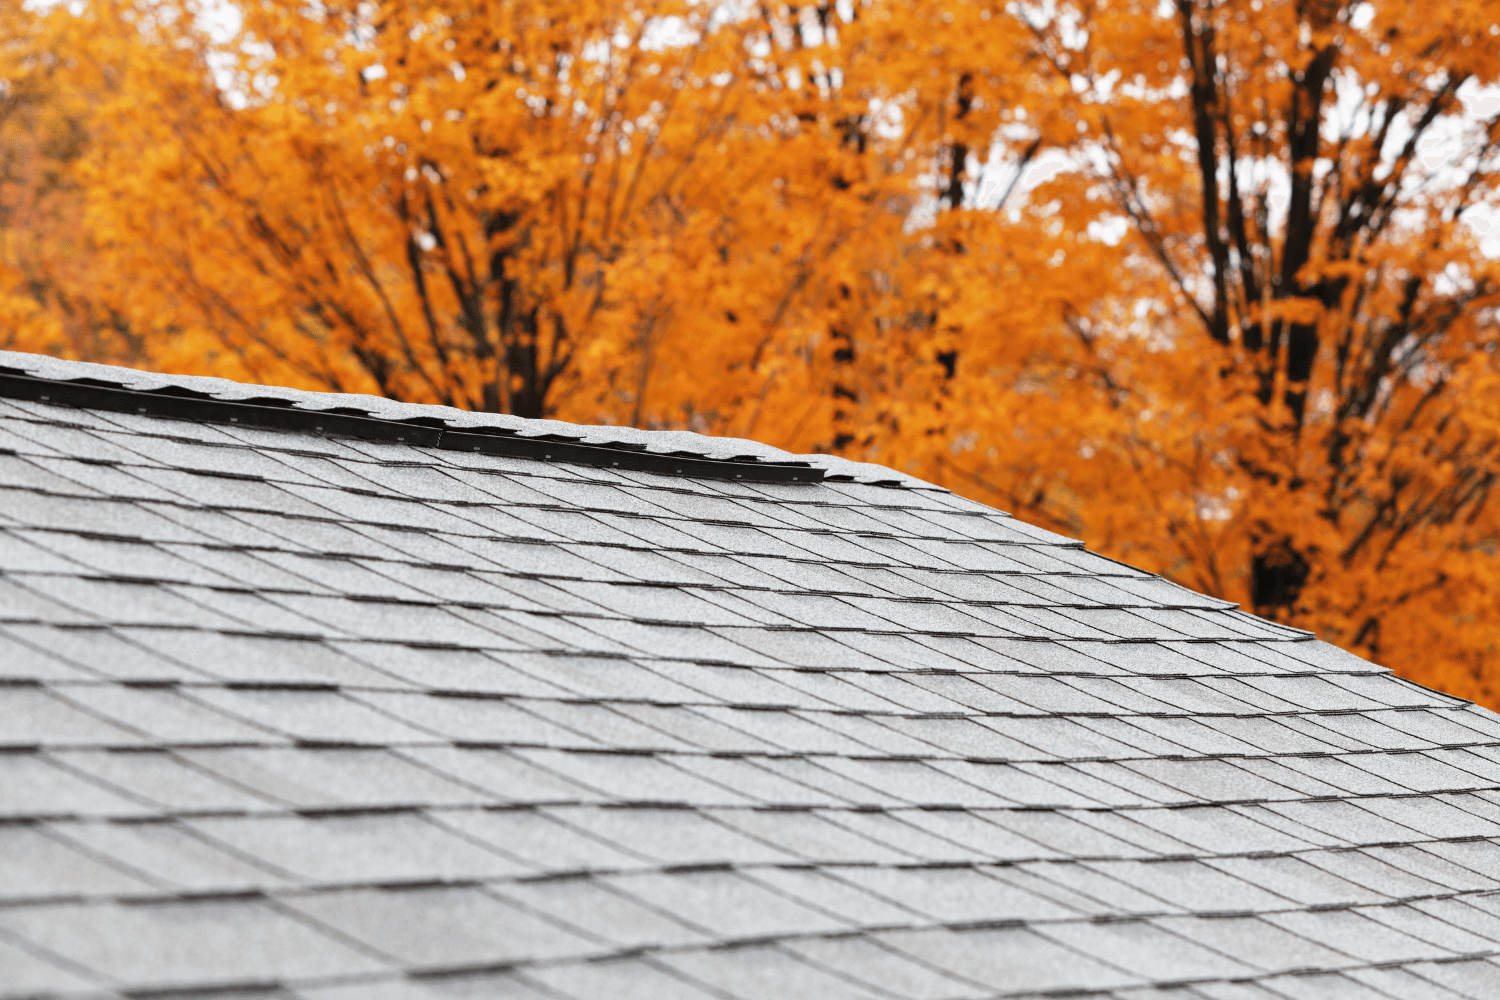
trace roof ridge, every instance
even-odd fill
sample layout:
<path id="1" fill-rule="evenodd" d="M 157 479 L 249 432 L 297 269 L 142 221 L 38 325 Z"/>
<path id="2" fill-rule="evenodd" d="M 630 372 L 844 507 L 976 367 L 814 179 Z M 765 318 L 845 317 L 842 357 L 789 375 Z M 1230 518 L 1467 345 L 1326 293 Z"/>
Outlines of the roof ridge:
<path id="1" fill-rule="evenodd" d="M 325 433 L 374 440 L 674 475 L 770 482 L 852 481 L 865 484 L 948 491 L 895 470 L 830 455 L 797 455 L 759 442 L 680 431 L 652 431 L 605 425 L 583 425 L 464 410 L 446 405 L 407 403 L 371 395 L 325 392 L 241 383 L 216 377 L 164 374 L 120 366 L 63 360 L 44 355 L 0 350 L 0 396 L 157 416 Z"/>

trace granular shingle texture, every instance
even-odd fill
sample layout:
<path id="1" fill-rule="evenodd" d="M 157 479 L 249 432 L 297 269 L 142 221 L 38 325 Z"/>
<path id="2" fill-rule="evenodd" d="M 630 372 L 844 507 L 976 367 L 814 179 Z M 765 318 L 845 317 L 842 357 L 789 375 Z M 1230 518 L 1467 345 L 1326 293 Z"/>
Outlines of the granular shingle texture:
<path id="1" fill-rule="evenodd" d="M 686 477 L 323 434 L 67 405 L 66 380 L 370 414 L 648 452 L 775 463 L 795 458 L 748 442 L 561 425 L 110 369 L 0 352 L 0 369 L 59 381 L 55 400 L 0 399 L 0 997 L 234 997 L 240 1000 L 806 1000 L 1093 996 L 1137 1000 L 1494 1000 L 1500 983 L 1500 716 L 1416 685 L 1301 633 L 1085 551 L 1083 545 L 891 471 L 809 455 L 821 483 Z"/>

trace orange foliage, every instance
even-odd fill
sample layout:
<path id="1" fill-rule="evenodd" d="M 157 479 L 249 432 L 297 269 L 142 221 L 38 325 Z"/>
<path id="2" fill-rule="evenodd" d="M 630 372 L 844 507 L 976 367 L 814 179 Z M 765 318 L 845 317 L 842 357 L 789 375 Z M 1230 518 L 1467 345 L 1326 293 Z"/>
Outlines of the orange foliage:
<path id="1" fill-rule="evenodd" d="M 85 192 L 75 172 L 85 148 L 93 114 L 108 86 L 84 86 L 65 56 L 86 27 L 68 18 L 42 19 L 16 9 L 6 0 L 0 3 L 0 347 L 121 360 L 140 357 L 139 345 L 98 296 L 85 292 L 94 260 L 82 227 Z"/>
<path id="2" fill-rule="evenodd" d="M 1497 38 L 1481 3 L 1451 0 L 1422 5 L 1246 0 L 1005 5 L 992 0 L 852 0 L 801 7 L 656 0 L 380 0 L 349 5 L 266 0 L 199 8 L 187 0 L 98 0 L 38 12 L 1 0 L 0 303 L 7 345 L 188 371 L 575 420 L 700 429 L 892 464 L 1087 539 L 1095 548 L 1318 633 L 1429 684 L 1500 705 L 1493 656 L 1500 630 L 1493 489 L 1500 454 L 1499 271 L 1463 220 L 1497 201 Z M 1059 167 L 1047 183 L 997 196 L 1030 161 Z"/>

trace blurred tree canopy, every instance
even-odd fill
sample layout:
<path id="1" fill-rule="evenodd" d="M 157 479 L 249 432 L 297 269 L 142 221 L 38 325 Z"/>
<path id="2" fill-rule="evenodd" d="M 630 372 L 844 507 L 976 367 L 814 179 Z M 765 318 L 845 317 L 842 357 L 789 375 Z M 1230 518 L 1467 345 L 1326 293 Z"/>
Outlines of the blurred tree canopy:
<path id="1" fill-rule="evenodd" d="M 10 348 L 536 416 L 732 434 L 890 464 L 1088 540 L 1094 548 L 1329 638 L 1420 681 L 1500 705 L 1497 515 L 1489 500 L 1500 465 L 1499 268 L 1469 221 L 1493 218 L 1500 178 L 1500 29 L 1474 0 L 1382 5 L 1338 0 L 1048 0 L 846 0 L 800 5 L 668 0 L 234 0 L 207 8 L 185 0 L 87 0 L 47 8 L 0 0 L 0 343 Z M 1028 163 L 1052 165 L 1043 183 L 1017 184 Z"/>

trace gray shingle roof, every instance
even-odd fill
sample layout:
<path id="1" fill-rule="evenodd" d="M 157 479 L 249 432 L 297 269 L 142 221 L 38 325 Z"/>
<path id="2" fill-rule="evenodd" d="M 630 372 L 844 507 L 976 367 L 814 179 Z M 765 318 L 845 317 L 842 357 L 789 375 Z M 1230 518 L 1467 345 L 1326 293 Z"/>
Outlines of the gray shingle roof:
<path id="1" fill-rule="evenodd" d="M 1490 1000 L 1500 992 L 1500 716 L 1417 686 L 1306 635 L 1087 552 L 1082 545 L 892 471 L 736 441 L 538 422 L 0 354 L 0 599 L 0 995 L 341 1000 L 476 997 L 522 1000 L 792 1000 L 1095 996 L 1134 1000 Z M 592 446 L 564 461 L 524 457 L 525 440 Z M 671 455 L 715 461 L 681 477 L 641 468 Z M 316 432 L 334 416 L 367 421 L 363 437 Z M 450 446 L 460 433 L 486 436 L 479 453 Z"/>

